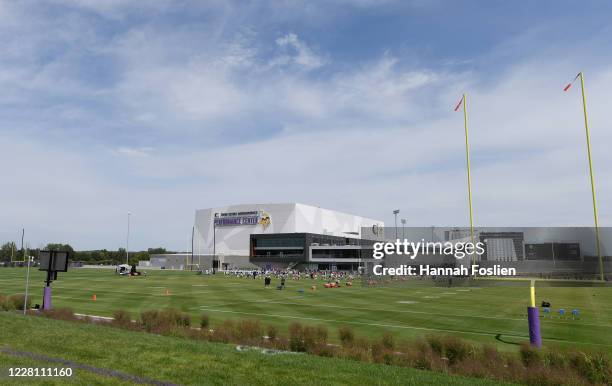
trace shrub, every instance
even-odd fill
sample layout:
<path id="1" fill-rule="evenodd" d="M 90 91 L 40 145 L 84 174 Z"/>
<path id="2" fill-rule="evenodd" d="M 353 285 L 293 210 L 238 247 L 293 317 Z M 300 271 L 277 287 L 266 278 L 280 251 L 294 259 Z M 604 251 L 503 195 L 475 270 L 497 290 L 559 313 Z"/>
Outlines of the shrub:
<path id="1" fill-rule="evenodd" d="M 70 308 L 56 308 L 58 309 L 44 310 L 40 313 L 43 316 L 53 319 L 69 321 L 75 321 L 79 320 L 74 314 L 73 310 Z"/>
<path id="2" fill-rule="evenodd" d="M 255 344 L 262 341 L 263 329 L 259 320 L 246 320 L 242 320 L 238 322 L 232 335 L 238 343 L 245 344 Z"/>
<path id="3" fill-rule="evenodd" d="M 458 338 L 454 337 L 447 337 L 443 340 L 444 346 L 444 350 L 446 358 L 448 358 L 450 364 L 452 365 L 462 360 L 466 359 L 469 355 L 474 353 L 475 351 L 472 345 Z"/>
<path id="4" fill-rule="evenodd" d="M 558 369 L 563 369 L 567 367 L 568 363 L 568 359 L 566 354 L 556 351 L 547 351 L 544 355 L 543 362 L 544 360 L 544 365 L 550 367 Z"/>
<path id="5" fill-rule="evenodd" d="M 326 326 L 322 325 L 318 325 L 316 329 L 317 342 L 320 344 L 327 344 L 328 334 L 328 330 Z"/>
<path id="6" fill-rule="evenodd" d="M 4 311 L 8 311 L 12 310 L 12 305 L 8 300 L 8 298 L 4 295 L 0 295 L 0 310 Z"/>
<path id="7" fill-rule="evenodd" d="M 8 298 L 8 302 L 10 305 L 10 309 L 21 310 L 25 309 L 24 308 L 25 296 L 24 294 L 17 294 L 13 295 Z M 32 298 L 28 297 L 26 307 L 26 309 L 29 309 L 31 305 L 31 299 Z"/>
<path id="8" fill-rule="evenodd" d="M 160 318 L 159 315 L 159 311 L 155 310 L 142 311 L 140 317 L 140 322 L 147 332 L 151 332 L 158 327 Z"/>
<path id="9" fill-rule="evenodd" d="M 209 316 L 206 314 L 202 314 L 200 317 L 200 328 L 204 330 L 208 330 L 209 328 L 210 323 Z"/>
<path id="10" fill-rule="evenodd" d="M 289 327 L 289 344 L 291 351 L 302 352 L 306 351 L 306 347 L 303 338 L 303 326 L 297 322 L 293 322 Z"/>
<path id="11" fill-rule="evenodd" d="M 140 318 L 142 326 L 147 330 L 145 331 L 163 334 L 174 333 L 175 329 L 187 328 L 190 326 L 191 320 L 189 315 L 173 309 L 158 311 L 160 310 L 156 310 L 143 311 Z"/>
<path id="12" fill-rule="evenodd" d="M 235 323 L 230 320 L 225 320 L 223 323 L 215 327 L 213 331 L 210 335 L 210 340 L 217 342 L 227 343 L 233 340 L 235 328 Z"/>
<path id="13" fill-rule="evenodd" d="M 357 339 L 351 340 L 351 344 L 342 348 L 341 356 L 344 358 L 351 359 L 356 361 L 369 362 L 371 358 L 370 357 L 370 351 L 369 342 L 361 337 Z"/>
<path id="14" fill-rule="evenodd" d="M 465 376 L 483 378 L 490 378 L 490 367 L 484 362 L 476 360 L 470 359 L 460 361 L 453 366 L 453 373 L 459 374 Z"/>
<path id="15" fill-rule="evenodd" d="M 321 325 L 316 327 L 308 326 L 303 326 L 299 323 L 295 322 L 290 325 L 289 330 L 289 337 L 290 348 L 292 351 L 305 352 L 327 352 L 322 347 L 327 345 L 327 339 L 328 333 L 326 327 Z"/>
<path id="16" fill-rule="evenodd" d="M 269 339 L 270 340 L 272 341 L 276 339 L 278 334 L 278 330 L 276 326 L 270 325 L 267 329 L 267 335 Z"/>
<path id="17" fill-rule="evenodd" d="M 325 344 L 321 344 L 310 349 L 309 353 L 319 356 L 326 357 L 336 357 L 338 354 L 338 348 L 330 345 Z"/>
<path id="18" fill-rule="evenodd" d="M 541 350 L 533 347 L 527 343 L 522 343 L 520 349 L 520 356 L 523 363 L 527 367 L 539 365 L 542 363 Z"/>
<path id="19" fill-rule="evenodd" d="M 111 325 L 122 328 L 125 328 L 130 329 L 134 327 L 134 322 L 133 324 L 131 316 L 127 311 L 123 310 L 117 310 L 113 312 L 113 320 L 111 321 Z"/>
<path id="20" fill-rule="evenodd" d="M 425 339 L 428 344 L 435 353 L 441 356 L 445 355 L 444 354 L 444 345 L 440 336 L 428 335 Z"/>
<path id="21" fill-rule="evenodd" d="M 340 340 L 343 346 L 350 346 L 354 341 L 354 334 L 353 329 L 347 326 L 341 326 L 338 328 L 338 332 Z"/>
<path id="22" fill-rule="evenodd" d="M 589 355 L 583 352 L 575 352 L 570 354 L 570 364 L 578 373 L 593 383 L 598 383 L 609 384 L 612 380 L 612 371 L 610 370 L 611 364 L 609 359 L 603 353 L 597 353 Z"/>
<path id="23" fill-rule="evenodd" d="M 371 354 L 373 362 L 378 363 L 383 363 L 389 365 L 393 364 L 395 361 L 395 355 L 392 350 L 390 350 L 381 342 L 376 342 L 371 345 Z"/>
<path id="24" fill-rule="evenodd" d="M 393 335 L 388 331 L 385 331 L 381 339 L 381 343 L 383 347 L 389 350 L 393 350 L 395 348 L 395 344 Z"/>

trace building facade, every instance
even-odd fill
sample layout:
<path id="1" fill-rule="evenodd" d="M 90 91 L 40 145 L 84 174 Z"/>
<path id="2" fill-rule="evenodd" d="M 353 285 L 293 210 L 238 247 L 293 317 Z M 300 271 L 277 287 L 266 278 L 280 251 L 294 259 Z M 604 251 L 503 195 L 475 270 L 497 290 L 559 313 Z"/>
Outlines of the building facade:
<path id="1" fill-rule="evenodd" d="M 194 254 L 214 256 L 213 267 L 222 269 L 259 267 L 266 269 L 356 269 L 364 259 L 371 259 L 371 246 L 385 225 L 382 221 L 298 203 L 246 204 L 197 210 L 195 216 L 194 241 Z"/>

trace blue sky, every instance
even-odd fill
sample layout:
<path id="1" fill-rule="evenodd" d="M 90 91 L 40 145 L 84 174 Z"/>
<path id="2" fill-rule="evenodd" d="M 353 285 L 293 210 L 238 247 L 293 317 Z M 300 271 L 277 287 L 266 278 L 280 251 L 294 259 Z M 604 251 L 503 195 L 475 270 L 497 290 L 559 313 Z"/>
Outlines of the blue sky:
<path id="1" fill-rule="evenodd" d="M 602 225 L 611 225 L 612 210 L 606 199 L 612 195 L 610 108 L 612 27 L 612 3 L 605 1 L 576 2 L 562 1 L 519 2 L 383 1 L 369 0 L 244 2 L 55 0 L 0 3 L 0 139 L 4 145 L 0 160 L 9 188 L 1 191 L 0 240 L 14 239 L 23 226 L 33 247 L 49 242 L 68 242 L 79 248 L 116 248 L 124 244 L 126 211 L 132 211 L 134 249 L 156 246 L 187 250 L 195 208 L 237 203 L 297 201 L 392 221 L 391 209 L 400 208 L 411 226 L 466 225 L 462 118 L 451 110 L 462 92 L 469 92 L 476 223 L 480 225 L 592 225 L 590 198 L 578 88 L 563 94 L 563 86 L 580 70 L 586 74 Z"/>

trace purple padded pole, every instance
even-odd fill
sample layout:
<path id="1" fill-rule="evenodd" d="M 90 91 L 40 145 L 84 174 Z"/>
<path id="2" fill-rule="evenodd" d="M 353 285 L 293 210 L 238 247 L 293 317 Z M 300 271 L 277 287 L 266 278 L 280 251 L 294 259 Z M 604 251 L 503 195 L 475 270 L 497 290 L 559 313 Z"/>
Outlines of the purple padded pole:
<path id="1" fill-rule="evenodd" d="M 46 286 L 44 287 L 43 298 L 43 309 L 45 310 L 49 310 L 52 308 L 51 297 L 51 288 L 50 286 Z"/>
<path id="2" fill-rule="evenodd" d="M 541 332 L 540 332 L 539 309 L 536 307 L 528 307 L 528 313 L 529 333 L 530 341 L 531 345 L 541 349 L 542 343 Z"/>

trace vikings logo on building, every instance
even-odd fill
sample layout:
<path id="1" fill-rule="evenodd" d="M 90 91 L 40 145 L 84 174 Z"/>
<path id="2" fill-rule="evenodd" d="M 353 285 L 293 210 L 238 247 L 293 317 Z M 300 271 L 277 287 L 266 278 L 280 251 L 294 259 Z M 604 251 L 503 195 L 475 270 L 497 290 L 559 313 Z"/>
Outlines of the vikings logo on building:
<path id="1" fill-rule="evenodd" d="M 258 224 L 261 225 L 264 231 L 269 227 L 271 223 L 271 219 L 270 214 L 264 211 L 261 211 L 260 214 Z"/>

